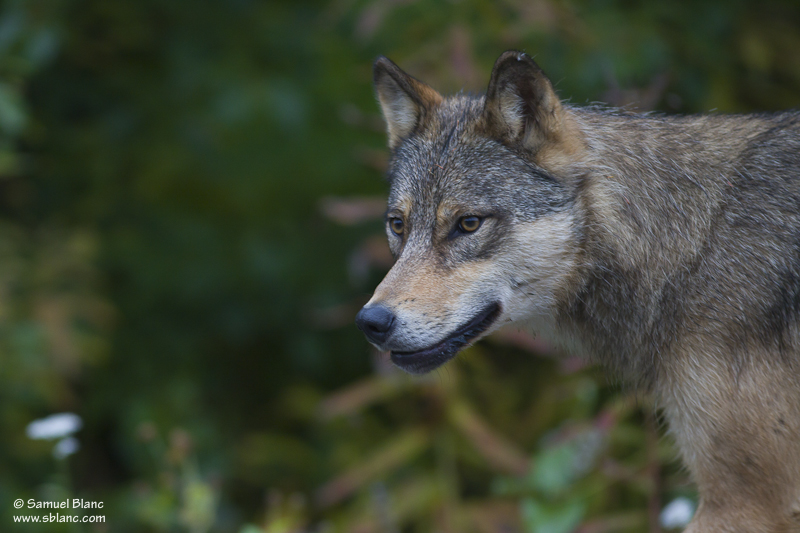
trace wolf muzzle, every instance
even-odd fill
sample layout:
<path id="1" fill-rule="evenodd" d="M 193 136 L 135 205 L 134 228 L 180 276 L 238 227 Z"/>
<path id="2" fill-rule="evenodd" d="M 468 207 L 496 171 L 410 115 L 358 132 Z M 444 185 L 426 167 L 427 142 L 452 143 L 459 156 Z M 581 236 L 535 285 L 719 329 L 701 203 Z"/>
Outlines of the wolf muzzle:
<path id="1" fill-rule="evenodd" d="M 500 302 L 492 302 L 482 309 L 469 320 L 462 324 L 445 337 L 431 346 L 411 351 L 392 349 L 390 356 L 393 363 L 402 369 L 413 374 L 419 374 L 431 371 L 451 359 L 461 350 L 477 339 L 491 327 L 502 312 Z M 386 345 L 395 329 L 397 321 L 395 315 L 384 306 L 375 305 L 363 308 L 356 316 L 356 325 L 365 335 L 369 341 L 380 348 Z"/>

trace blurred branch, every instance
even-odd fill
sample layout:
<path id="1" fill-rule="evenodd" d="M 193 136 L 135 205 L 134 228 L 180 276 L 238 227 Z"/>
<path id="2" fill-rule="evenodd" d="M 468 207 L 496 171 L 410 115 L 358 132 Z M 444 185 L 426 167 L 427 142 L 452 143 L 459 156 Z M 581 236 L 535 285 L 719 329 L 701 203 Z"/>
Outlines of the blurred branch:
<path id="1" fill-rule="evenodd" d="M 320 487 L 316 494 L 316 500 L 321 507 L 325 508 L 339 503 L 364 485 L 380 476 L 387 474 L 422 451 L 429 444 L 430 435 L 422 429 L 413 429 L 393 437 L 393 441 L 362 461 L 358 465 Z"/>
<path id="2" fill-rule="evenodd" d="M 449 407 L 448 412 L 449 419 L 457 426 L 489 463 L 492 467 L 500 472 L 521 476 L 526 474 L 530 468 L 530 461 L 526 455 L 508 440 L 497 433 L 475 412 L 463 402 L 453 401 Z"/>
<path id="3" fill-rule="evenodd" d="M 620 531 L 644 526 L 647 518 L 643 512 L 630 512 L 606 517 L 589 521 L 581 525 L 574 533 L 615 533 Z"/>
<path id="4" fill-rule="evenodd" d="M 362 380 L 350 385 L 343 389 L 328 396 L 319 403 L 319 414 L 324 421 L 340 416 L 353 414 L 370 405 L 379 401 L 387 399 L 408 386 L 410 381 L 403 379 L 388 379 L 382 376 L 374 376 Z"/>
<path id="5" fill-rule="evenodd" d="M 379 219 L 383 218 L 384 213 L 386 209 L 386 202 L 384 198 L 370 197 L 352 197 L 348 198 L 334 197 L 325 197 L 320 200 L 320 209 L 324 216 L 337 223 L 344 225 L 354 225 L 365 221 Z"/>
<path id="6" fill-rule="evenodd" d="M 500 501 L 494 502 L 475 504 L 468 506 L 466 510 L 469 518 L 476 529 L 482 533 L 517 533 L 522 531 L 522 524 L 520 523 L 518 506 L 517 502 L 507 502 Z"/>

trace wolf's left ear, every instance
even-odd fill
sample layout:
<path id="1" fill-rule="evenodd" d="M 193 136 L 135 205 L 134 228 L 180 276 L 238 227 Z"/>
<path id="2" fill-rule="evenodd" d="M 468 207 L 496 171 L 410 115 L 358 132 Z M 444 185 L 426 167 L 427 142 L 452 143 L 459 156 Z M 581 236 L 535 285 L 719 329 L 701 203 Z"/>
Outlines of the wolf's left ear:
<path id="1" fill-rule="evenodd" d="M 487 92 L 484 110 L 484 118 L 486 126 L 491 134 L 513 144 L 518 144 L 534 153 L 549 141 L 556 141 L 560 138 L 564 124 L 564 111 L 551 83 L 542 70 L 530 57 L 521 52 L 507 51 L 500 56 L 494 66 Z"/>
<path id="2" fill-rule="evenodd" d="M 404 72 L 388 58 L 381 56 L 376 61 L 373 68 L 375 89 L 387 126 L 389 148 L 394 149 L 419 126 L 430 111 L 442 101 L 441 95 L 435 90 Z"/>

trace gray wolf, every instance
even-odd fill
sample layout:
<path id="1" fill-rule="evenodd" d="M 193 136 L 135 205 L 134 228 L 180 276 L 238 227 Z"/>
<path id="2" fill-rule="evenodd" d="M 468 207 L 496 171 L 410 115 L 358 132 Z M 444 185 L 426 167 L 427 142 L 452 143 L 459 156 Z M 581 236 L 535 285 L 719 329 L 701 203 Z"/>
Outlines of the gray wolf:
<path id="1" fill-rule="evenodd" d="M 564 105 L 540 68 L 528 55 L 510 50 L 496 61 L 485 96 L 443 96 L 381 56 L 374 65 L 374 85 L 386 122 L 391 153 L 386 231 L 396 262 L 357 318 L 357 325 L 377 348 L 390 351 L 393 363 L 412 373 L 426 372 L 446 362 L 461 349 L 503 325 L 515 324 L 603 363 L 625 379 L 652 392 L 662 408 L 683 458 L 700 491 L 700 504 L 687 532 L 800 532 L 800 114 L 660 116 Z"/>

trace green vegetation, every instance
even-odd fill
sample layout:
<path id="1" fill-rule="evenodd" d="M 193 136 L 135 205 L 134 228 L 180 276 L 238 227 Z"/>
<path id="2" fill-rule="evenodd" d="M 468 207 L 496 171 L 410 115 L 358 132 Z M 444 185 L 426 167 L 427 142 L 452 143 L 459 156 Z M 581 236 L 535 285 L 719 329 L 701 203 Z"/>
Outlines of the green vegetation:
<path id="1" fill-rule="evenodd" d="M 381 220 L 386 141 L 371 86 L 371 61 L 381 53 L 442 91 L 482 91 L 495 57 L 513 47 L 534 54 L 563 97 L 577 103 L 600 101 L 668 112 L 776 110 L 800 105 L 800 6 L 790 1 L 639 2 L 604 0 L 303 1 L 207 0 L 8 0 L 0 4 L 0 428 L 0 530 L 47 531 L 301 533 L 657 531 L 659 510 L 674 496 L 694 496 L 648 399 L 623 392 L 599 372 L 513 331 L 475 346 L 430 377 L 403 376 L 370 349 L 351 321 L 389 265 Z M 54 501 L 72 498 L 103 502 L 107 525 L 13 525 L 16 498 Z M 53 457 L 53 440 L 31 440 L 25 433 L 29 422 L 62 411 L 81 416 L 78 453 Z"/>

